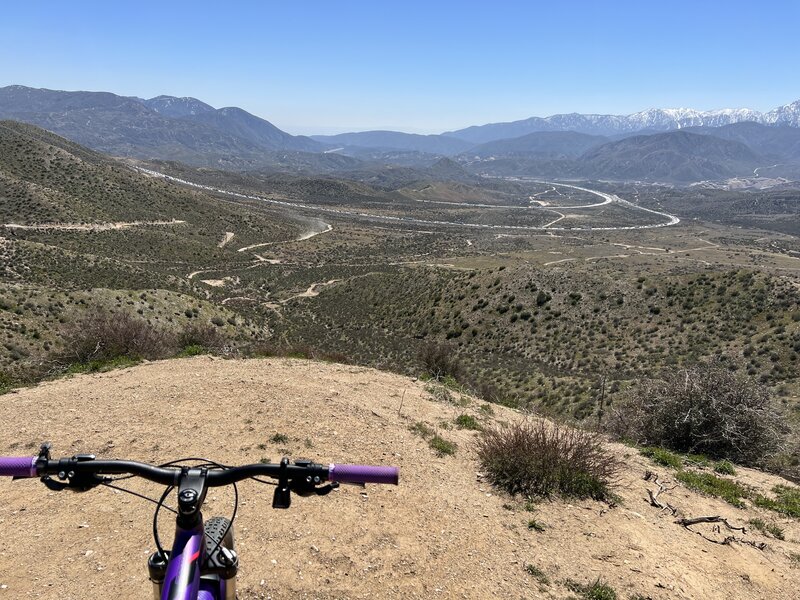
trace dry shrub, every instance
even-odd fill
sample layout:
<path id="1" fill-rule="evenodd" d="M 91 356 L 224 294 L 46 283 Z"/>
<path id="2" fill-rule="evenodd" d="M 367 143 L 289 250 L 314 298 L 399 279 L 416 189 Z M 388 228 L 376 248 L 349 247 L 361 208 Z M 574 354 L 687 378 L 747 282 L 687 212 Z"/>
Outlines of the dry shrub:
<path id="1" fill-rule="evenodd" d="M 609 487 L 618 469 L 618 462 L 603 446 L 599 435 L 583 430 L 539 420 L 528 419 L 492 428 L 486 429 L 478 441 L 478 458 L 492 483 L 513 495 L 520 494 L 532 497 L 550 497 L 555 495 L 603 500 L 609 497 Z"/>
<path id="2" fill-rule="evenodd" d="M 680 452 L 703 454 L 719 459 L 727 459 L 739 464 L 756 465 L 782 448 L 788 429 L 785 424 L 785 418 L 771 401 L 768 390 L 754 381 L 714 365 L 702 365 L 668 372 L 660 379 L 643 380 L 613 409 L 608 425 L 610 431 L 618 437 L 649 446 L 661 446 Z"/>
<path id="3" fill-rule="evenodd" d="M 462 380 L 464 375 L 462 365 L 456 356 L 453 348 L 446 344 L 428 343 L 421 347 L 418 357 L 424 368 L 426 373 L 437 380 L 449 377 L 457 381 Z"/>
<path id="4" fill-rule="evenodd" d="M 165 358 L 174 352 L 174 339 L 166 332 L 153 326 L 144 320 L 125 313 L 116 313 L 99 309 L 95 309 L 86 314 L 79 320 L 63 330 L 62 337 L 65 350 L 65 358 L 72 362 L 87 363 L 94 361 L 107 361 L 122 357 L 134 359 L 154 359 Z"/>
<path id="5" fill-rule="evenodd" d="M 182 349 L 198 346 L 210 351 L 221 352 L 225 347 L 228 339 L 215 327 L 208 323 L 204 324 L 190 322 L 177 334 L 177 346 Z"/>

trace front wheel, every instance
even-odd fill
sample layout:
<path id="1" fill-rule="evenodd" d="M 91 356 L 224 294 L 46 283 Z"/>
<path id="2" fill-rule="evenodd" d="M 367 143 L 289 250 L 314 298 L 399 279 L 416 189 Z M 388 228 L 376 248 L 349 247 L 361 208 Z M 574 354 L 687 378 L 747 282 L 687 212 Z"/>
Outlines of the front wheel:
<path id="1" fill-rule="evenodd" d="M 205 544 L 206 556 L 210 556 L 212 552 L 218 545 L 233 550 L 234 548 L 234 539 L 233 526 L 229 527 L 230 521 L 224 517 L 213 517 L 204 523 L 205 534 Z"/>
<path id="2" fill-rule="evenodd" d="M 238 557 L 232 552 L 228 552 L 234 550 L 234 534 L 229 519 L 222 517 L 213 517 L 204 523 L 205 537 L 205 553 L 206 557 L 205 574 L 201 579 L 201 589 L 206 589 L 210 591 L 210 598 L 218 598 L 222 600 L 236 600 L 236 576 L 238 569 Z M 233 562 L 229 561 L 232 556 Z"/>

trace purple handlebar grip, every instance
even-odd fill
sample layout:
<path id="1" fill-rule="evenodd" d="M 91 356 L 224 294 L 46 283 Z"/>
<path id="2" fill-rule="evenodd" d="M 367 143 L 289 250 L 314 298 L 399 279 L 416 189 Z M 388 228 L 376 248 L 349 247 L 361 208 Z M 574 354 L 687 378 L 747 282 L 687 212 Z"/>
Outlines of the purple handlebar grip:
<path id="1" fill-rule="evenodd" d="M 23 477 L 37 477 L 36 466 L 36 461 L 37 457 L 14 457 L 6 456 L 0 458 L 0 476 Z"/>
<path id="2" fill-rule="evenodd" d="M 340 464 L 330 464 L 329 469 L 329 480 L 334 482 L 349 483 L 368 483 L 391 484 L 397 485 L 399 480 L 399 467 Z"/>

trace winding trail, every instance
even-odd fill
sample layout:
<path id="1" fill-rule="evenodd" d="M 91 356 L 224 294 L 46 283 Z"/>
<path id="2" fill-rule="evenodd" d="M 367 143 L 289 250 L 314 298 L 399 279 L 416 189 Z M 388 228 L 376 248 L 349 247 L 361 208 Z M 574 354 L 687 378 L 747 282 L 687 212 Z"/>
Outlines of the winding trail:
<path id="1" fill-rule="evenodd" d="M 240 252 L 244 252 L 255 248 L 301 241 L 307 240 L 319 235 L 333 231 L 333 227 L 330 223 L 319 222 L 327 227 L 323 230 L 307 232 L 294 239 L 261 243 L 251 245 L 240 248 L 236 251 Z M 261 260 L 269 262 L 266 258 Z"/>
<path id="2" fill-rule="evenodd" d="M 218 245 L 219 248 L 223 248 L 225 246 L 234 238 L 235 234 L 234 232 L 226 232 L 225 235 Z"/>
<path id="3" fill-rule="evenodd" d="M 535 180 L 527 180 L 536 183 L 575 189 L 599 196 L 603 201 L 595 204 L 571 206 L 553 206 L 541 207 L 546 210 L 554 209 L 579 210 L 614 204 L 655 215 L 664 220 L 659 222 L 642 225 L 614 226 L 556 227 L 550 223 L 544 226 L 508 225 L 497 225 L 421 219 L 388 215 L 380 215 L 276 199 L 230 191 L 199 184 L 140 167 L 131 167 L 136 171 L 154 177 L 208 191 L 243 199 L 259 201 L 294 209 L 324 213 L 353 218 L 407 224 L 497 230 L 528 231 L 607 231 L 652 229 L 676 225 L 681 221 L 677 216 L 668 213 L 642 207 L 613 194 L 606 193 L 575 185 Z M 508 206 L 512 209 L 530 209 L 531 207 Z M 474 207 L 481 207 L 476 204 L 470 204 Z M 275 243 L 270 242 L 263 245 Z"/>
<path id="4" fill-rule="evenodd" d="M 7 229 L 43 231 L 47 230 L 66 231 L 97 231 L 120 230 L 144 226 L 158 226 L 181 225 L 187 222 L 183 220 L 171 219 L 173 220 L 147 221 L 115 222 L 90 224 L 84 223 L 45 223 L 30 225 L 26 225 L 10 223 L 1 225 Z"/>

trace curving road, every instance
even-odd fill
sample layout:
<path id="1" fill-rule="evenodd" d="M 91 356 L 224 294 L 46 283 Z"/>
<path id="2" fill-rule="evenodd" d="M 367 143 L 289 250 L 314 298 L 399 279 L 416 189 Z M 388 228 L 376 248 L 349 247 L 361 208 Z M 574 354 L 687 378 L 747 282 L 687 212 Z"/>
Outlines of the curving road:
<path id="1" fill-rule="evenodd" d="M 615 195 L 569 184 L 532 180 L 532 182 L 580 190 L 600 197 L 604 201 L 588 205 L 542 207 L 542 210 L 554 209 L 571 210 L 579 210 L 614 204 L 649 213 L 665 219 L 661 222 L 642 225 L 616 226 L 553 227 L 561 218 L 541 226 L 497 225 L 432 220 L 357 212 L 304 203 L 280 200 L 226 190 L 192 182 L 140 167 L 132 167 L 135 171 L 179 184 L 243 199 L 261 201 L 271 204 L 299 210 L 318 212 L 359 219 L 385 221 L 407 224 L 498 230 L 527 231 L 605 231 L 654 229 L 676 225 L 681 221 L 677 216 L 664 212 L 642 207 Z M 530 207 L 507 206 L 511 209 L 529 210 Z M 481 205 L 469 204 L 475 208 Z M 446 203 L 454 206 L 458 203 Z"/>

